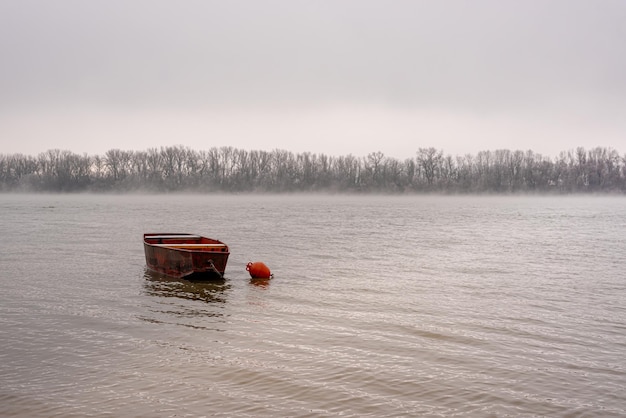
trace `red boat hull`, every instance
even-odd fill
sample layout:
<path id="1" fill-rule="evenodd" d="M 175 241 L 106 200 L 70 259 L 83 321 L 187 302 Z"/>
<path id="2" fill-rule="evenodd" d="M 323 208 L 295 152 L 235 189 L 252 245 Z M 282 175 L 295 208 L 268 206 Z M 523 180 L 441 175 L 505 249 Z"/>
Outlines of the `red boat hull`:
<path id="1" fill-rule="evenodd" d="M 169 276 L 177 278 L 183 278 L 191 280 L 214 279 L 223 277 L 229 255 L 229 247 L 221 241 L 192 234 L 168 233 L 152 233 L 144 235 L 144 249 L 147 267 L 151 270 Z"/>

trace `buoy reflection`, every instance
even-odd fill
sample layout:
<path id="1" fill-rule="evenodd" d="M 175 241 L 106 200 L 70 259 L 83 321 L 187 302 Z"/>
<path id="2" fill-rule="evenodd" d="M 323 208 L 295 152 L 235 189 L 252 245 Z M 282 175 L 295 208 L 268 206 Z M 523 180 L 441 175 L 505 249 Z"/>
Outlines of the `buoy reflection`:
<path id="1" fill-rule="evenodd" d="M 269 287 L 271 279 L 269 278 L 254 278 L 250 279 L 250 284 L 263 289 L 267 289 Z"/>

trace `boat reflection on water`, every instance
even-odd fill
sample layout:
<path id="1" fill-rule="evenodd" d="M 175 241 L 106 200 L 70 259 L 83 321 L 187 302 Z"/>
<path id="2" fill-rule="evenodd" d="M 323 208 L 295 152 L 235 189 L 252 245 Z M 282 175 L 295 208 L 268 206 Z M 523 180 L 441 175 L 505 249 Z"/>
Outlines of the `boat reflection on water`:
<path id="1" fill-rule="evenodd" d="M 172 297 L 194 301 L 200 301 L 210 303 L 226 303 L 226 293 L 232 288 L 227 279 L 213 280 L 209 282 L 197 282 L 173 278 L 150 270 L 146 268 L 144 272 L 144 288 L 147 295 L 161 297 Z"/>

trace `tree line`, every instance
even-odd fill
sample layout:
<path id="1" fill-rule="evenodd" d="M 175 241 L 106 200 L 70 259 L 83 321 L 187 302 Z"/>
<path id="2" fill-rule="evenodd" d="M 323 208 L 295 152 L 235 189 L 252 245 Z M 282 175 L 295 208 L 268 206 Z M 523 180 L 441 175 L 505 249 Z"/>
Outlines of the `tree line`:
<path id="1" fill-rule="evenodd" d="M 626 154 L 620 155 L 615 149 L 599 147 L 588 150 L 581 148 L 561 152 L 555 159 L 530 151 L 512 151 L 504 149 L 460 156 L 447 155 L 435 148 L 419 148 L 414 157 L 401 160 L 385 156 L 382 152 L 373 152 L 364 157 L 350 155 L 334 156 L 306 152 L 298 153 L 277 149 L 272 151 L 246 150 L 225 146 L 198 151 L 182 146 L 169 146 L 141 151 L 109 150 L 103 155 L 80 155 L 66 150 L 52 149 L 35 156 L 19 154 L 0 154 L 0 191 L 55 192 L 116 192 L 139 191 L 158 192 L 181 191 L 206 192 L 285 192 L 442 193 L 514 193 L 523 192 L 556 193 L 626 193 Z"/>

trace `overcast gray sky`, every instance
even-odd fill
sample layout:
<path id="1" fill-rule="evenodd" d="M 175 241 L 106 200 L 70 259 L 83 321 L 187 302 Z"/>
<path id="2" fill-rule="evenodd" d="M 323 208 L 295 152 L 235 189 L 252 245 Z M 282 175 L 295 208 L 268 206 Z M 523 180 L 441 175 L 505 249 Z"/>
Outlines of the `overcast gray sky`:
<path id="1" fill-rule="evenodd" d="M 469 0 L 465 1 L 277 0 L 265 1 L 59 0 L 0 0 L 0 153 L 36 154 L 55 147 L 79 153 L 100 154 L 111 148 L 139 150 L 170 145 L 183 145 L 198 150 L 219 146 L 363 156 L 376 150 L 397 158 L 413 157 L 419 147 L 435 147 L 454 155 L 489 149 L 533 150 L 549 156 L 577 147 L 607 146 L 626 154 L 626 0 Z"/>

